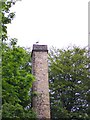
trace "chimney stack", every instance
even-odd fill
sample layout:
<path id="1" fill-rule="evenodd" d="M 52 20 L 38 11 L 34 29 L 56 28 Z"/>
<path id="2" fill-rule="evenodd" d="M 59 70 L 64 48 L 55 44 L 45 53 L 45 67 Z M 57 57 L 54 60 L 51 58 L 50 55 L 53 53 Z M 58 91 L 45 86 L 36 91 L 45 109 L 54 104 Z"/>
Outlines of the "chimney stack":
<path id="1" fill-rule="evenodd" d="M 49 120 L 50 118 L 50 108 L 49 93 L 49 89 L 48 74 L 48 52 L 47 45 L 39 45 L 35 44 L 33 45 L 32 56 L 32 72 L 35 77 L 35 82 L 33 84 L 32 89 L 33 93 L 32 102 L 32 106 L 35 111 L 37 115 L 37 118 L 40 120 L 44 120 L 48 119 Z"/>

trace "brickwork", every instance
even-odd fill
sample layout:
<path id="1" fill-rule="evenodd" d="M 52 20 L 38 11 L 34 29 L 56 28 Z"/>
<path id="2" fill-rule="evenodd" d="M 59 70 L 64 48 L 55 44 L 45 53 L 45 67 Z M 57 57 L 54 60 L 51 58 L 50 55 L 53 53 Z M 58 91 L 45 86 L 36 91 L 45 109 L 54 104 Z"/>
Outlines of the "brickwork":
<path id="1" fill-rule="evenodd" d="M 48 77 L 48 63 L 47 59 L 48 61 L 47 46 L 45 45 L 33 45 L 32 58 L 32 71 L 35 76 L 35 80 L 36 79 L 34 83 L 33 84 L 32 91 L 33 89 L 33 91 L 36 95 L 33 96 L 33 98 L 32 102 L 33 108 L 36 112 L 37 113 L 37 117 L 40 119 L 48 119 L 46 118 L 50 119 L 50 108 L 49 93 Z"/>

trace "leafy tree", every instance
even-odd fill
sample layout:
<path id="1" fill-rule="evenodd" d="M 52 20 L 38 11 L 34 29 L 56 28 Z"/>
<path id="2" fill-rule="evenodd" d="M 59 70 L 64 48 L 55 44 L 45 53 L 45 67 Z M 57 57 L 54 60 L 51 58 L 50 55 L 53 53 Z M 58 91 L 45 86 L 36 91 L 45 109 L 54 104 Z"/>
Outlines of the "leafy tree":
<path id="1" fill-rule="evenodd" d="M 25 118 L 23 119 L 31 118 L 35 118 L 35 114 L 31 108 L 31 93 L 30 89 L 32 85 L 34 78 L 31 73 L 31 66 L 30 62 L 31 60 L 30 55 L 30 51 L 26 49 L 19 46 L 17 46 L 17 39 L 9 39 L 7 33 L 7 24 L 10 24 L 15 16 L 15 14 L 14 12 L 10 12 L 10 8 L 16 3 L 15 0 L 0 0 L 0 27 L 1 25 L 0 32 L 0 36 L 3 35 L 0 38 L 1 41 L 4 41 L 0 44 L 0 48 L 2 48 L 2 114 L 3 118 Z M 10 42 L 7 42 L 8 41 Z"/>
<path id="2" fill-rule="evenodd" d="M 32 83 L 34 79 L 34 78 L 31 73 L 31 63 L 30 65 L 31 60 L 30 55 L 30 51 L 18 46 L 16 46 L 16 39 L 12 39 L 10 43 L 9 44 L 3 43 L 2 58 L 2 114 L 3 118 L 35 118 L 35 115 L 32 109 L 31 108 L 31 95 L 30 88 L 32 87 Z"/>
<path id="3" fill-rule="evenodd" d="M 1 81 L 2 77 L 2 41 L 4 41 L 8 39 L 7 34 L 7 24 L 11 23 L 11 20 L 14 18 L 15 14 L 11 12 L 10 11 L 11 6 L 15 4 L 16 3 L 12 0 L 0 0 L 0 118 L 1 116 L 1 104 L 2 90 L 2 79 Z"/>
<path id="4" fill-rule="evenodd" d="M 15 13 L 14 12 L 10 12 L 10 8 L 14 5 L 15 5 L 15 4 L 14 0 L 0 0 L 0 22 L 1 20 L 0 24 L 0 28 L 1 32 L 0 30 L 0 36 L 3 36 L 1 37 L 0 38 L 2 38 L 2 42 L 4 39 L 4 41 L 8 39 L 7 32 L 7 24 L 10 24 L 14 17 L 15 17 Z"/>
<path id="5" fill-rule="evenodd" d="M 67 120 L 65 119 L 74 120 L 80 119 L 86 120 L 90 120 L 90 74 L 89 70 L 88 63 L 90 63 L 90 60 L 88 56 L 88 51 L 84 48 L 82 49 L 78 47 L 73 47 L 72 49 L 68 48 L 69 49 L 54 49 L 56 48 L 51 49 L 49 57 L 49 73 L 50 91 L 51 109 L 51 114 L 52 118 L 56 119 Z"/>

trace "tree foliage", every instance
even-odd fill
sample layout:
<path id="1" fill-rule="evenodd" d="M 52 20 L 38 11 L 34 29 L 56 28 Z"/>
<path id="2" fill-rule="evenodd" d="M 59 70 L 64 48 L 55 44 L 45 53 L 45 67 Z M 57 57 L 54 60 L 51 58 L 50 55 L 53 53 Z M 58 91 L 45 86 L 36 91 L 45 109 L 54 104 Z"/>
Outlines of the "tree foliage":
<path id="1" fill-rule="evenodd" d="M 2 42 L 4 39 L 4 41 L 8 39 L 7 32 L 7 24 L 10 24 L 14 17 L 15 17 L 15 13 L 14 12 L 10 12 L 10 8 L 14 5 L 15 5 L 15 4 L 14 0 L 0 0 L 0 22 L 1 20 L 0 24 L 1 28 L 0 27 L 1 32 L 0 30 L 0 36 L 2 36 Z"/>
<path id="2" fill-rule="evenodd" d="M 2 43 L 0 46 L 1 48 L 2 46 L 2 117 L 3 119 L 8 118 L 22 118 L 26 119 L 31 118 L 35 118 L 36 115 L 35 114 L 31 108 L 31 93 L 30 88 L 31 90 L 32 83 L 34 80 L 34 78 L 31 73 L 31 61 L 30 52 L 28 49 L 17 46 L 17 39 L 13 38 L 15 39 L 10 38 L 9 40 L 7 33 L 7 24 L 11 24 L 12 21 L 15 16 L 15 14 L 14 12 L 10 12 L 10 8 L 14 5 L 15 5 L 15 0 L 1 0 L 0 3 L 1 9 L 0 16 L 1 20 L 0 25 L 2 30 L 0 31 L 0 35 L 2 35 Z"/>
<path id="3" fill-rule="evenodd" d="M 12 1 L 14 0 L 0 0 L 0 118 L 1 116 L 1 103 L 2 89 L 2 79 L 1 81 L 2 77 L 2 41 L 6 41 L 8 39 L 7 34 L 7 24 L 11 23 L 11 20 L 14 18 L 15 14 L 11 12 L 10 11 L 11 6 L 15 4 L 16 3 Z"/>
<path id="4" fill-rule="evenodd" d="M 2 57 L 2 114 L 3 118 L 29 118 L 35 117 L 35 115 L 33 111 L 31 109 L 31 95 L 30 88 L 32 87 L 32 83 L 34 79 L 34 78 L 31 73 L 31 69 L 30 60 L 31 60 L 30 56 L 30 52 L 21 47 L 17 46 L 16 45 L 16 39 L 12 39 L 9 45 L 5 43 L 3 44 Z"/>
<path id="5" fill-rule="evenodd" d="M 78 47 L 73 47 L 73 49 L 68 48 L 68 49 L 64 50 L 66 49 L 51 49 L 49 57 L 49 73 L 50 91 L 51 109 L 51 114 L 52 118 L 60 119 L 67 120 L 65 119 L 74 120 L 80 119 L 86 120 L 90 120 L 90 74 L 88 66 L 88 63 L 90 63 L 90 60 L 88 56 L 88 52 L 86 49 L 82 49 Z"/>

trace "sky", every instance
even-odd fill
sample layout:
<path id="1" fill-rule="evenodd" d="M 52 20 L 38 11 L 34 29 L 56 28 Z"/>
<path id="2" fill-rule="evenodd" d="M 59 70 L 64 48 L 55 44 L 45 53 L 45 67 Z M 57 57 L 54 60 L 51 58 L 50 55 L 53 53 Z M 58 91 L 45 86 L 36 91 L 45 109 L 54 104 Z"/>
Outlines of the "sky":
<path id="1" fill-rule="evenodd" d="M 41 44 L 48 45 L 49 49 L 52 46 L 59 48 L 66 48 L 66 47 L 75 45 L 77 46 L 84 47 L 88 45 L 88 0 L 24 0 L 20 1 L 18 0 L 18 1 L 15 6 L 12 7 L 11 10 L 12 11 L 16 12 L 16 16 L 12 22 L 12 24 L 9 24 L 8 27 L 8 34 L 10 37 L 17 38 L 18 40 L 18 45 L 26 47 L 32 47 L 33 44 L 37 44 L 36 43 L 38 40 L 40 45 Z"/>

